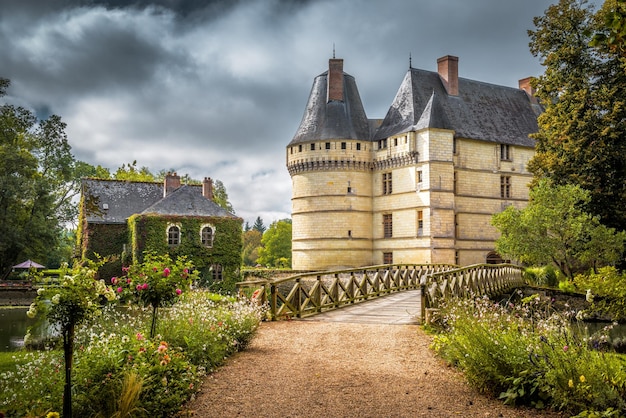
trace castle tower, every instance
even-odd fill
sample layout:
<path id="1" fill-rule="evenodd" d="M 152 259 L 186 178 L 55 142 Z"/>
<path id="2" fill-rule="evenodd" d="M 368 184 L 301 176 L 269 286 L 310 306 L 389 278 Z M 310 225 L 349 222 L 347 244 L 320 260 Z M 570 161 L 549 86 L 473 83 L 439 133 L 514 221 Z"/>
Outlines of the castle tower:
<path id="1" fill-rule="evenodd" d="M 368 265 L 372 265 L 372 201 L 370 124 L 365 113 L 354 78 L 343 72 L 343 59 L 329 59 L 329 70 L 315 78 L 302 121 L 294 137 L 287 147 L 287 167 L 292 179 L 292 267 L 297 270 L 315 270 Z"/>

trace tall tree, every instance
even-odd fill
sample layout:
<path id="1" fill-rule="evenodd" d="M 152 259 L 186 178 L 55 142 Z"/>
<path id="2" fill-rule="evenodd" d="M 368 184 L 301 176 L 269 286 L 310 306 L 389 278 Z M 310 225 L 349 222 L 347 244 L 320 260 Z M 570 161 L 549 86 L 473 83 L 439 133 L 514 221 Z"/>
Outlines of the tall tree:
<path id="1" fill-rule="evenodd" d="M 565 276 L 570 277 L 591 267 L 595 268 L 621 260 L 626 232 L 618 232 L 599 223 L 599 218 L 593 216 L 584 209 L 591 201 L 589 192 L 576 185 L 566 185 L 554 186 L 549 180 L 543 179 L 530 192 L 530 200 L 528 205 L 523 211 L 510 206 L 504 211 L 493 216 L 492 223 L 502 234 L 496 242 L 496 249 L 500 255 L 526 263 L 538 265 L 545 264 L 554 264 Z"/>
<path id="2" fill-rule="evenodd" d="M 252 229 L 258 231 L 262 234 L 266 231 L 266 228 L 260 216 L 259 215 L 256 219 L 254 224 L 253 225 Z"/>
<path id="3" fill-rule="evenodd" d="M 46 120 L 38 121 L 33 113 L 23 108 L 5 104 L 0 107 L 0 238 L 0 271 L 5 274 L 11 266 L 21 259 L 31 258 L 47 263 L 47 255 L 57 247 L 61 236 L 61 224 L 72 219 L 76 212 L 72 199 L 79 190 L 75 178 L 76 162 L 70 151 L 65 132 L 65 125 L 58 116 L 54 115 Z M 8 80 L 0 80 L 0 96 L 4 94 L 9 85 Z"/>
<path id="4" fill-rule="evenodd" d="M 284 219 L 272 223 L 268 229 L 263 235 L 261 242 L 263 247 L 259 249 L 259 254 L 258 263 L 273 267 L 291 267 L 292 231 L 292 223 L 291 219 Z"/>
<path id="5" fill-rule="evenodd" d="M 602 23 L 612 0 L 607 1 L 604 8 L 595 13 L 585 0 L 560 0 L 558 4 L 549 7 L 543 16 L 533 19 L 536 29 L 529 31 L 531 52 L 541 60 L 546 72 L 535 80 L 536 93 L 546 110 L 539 117 L 539 131 L 534 137 L 537 141 L 535 157 L 529 162 L 529 168 L 535 176 L 535 183 L 542 178 L 548 178 L 557 184 L 572 184 L 579 185 L 591 193 L 590 211 L 600 216 L 603 223 L 619 230 L 626 230 L 626 206 L 622 202 L 626 201 L 626 76 L 617 51 L 604 44 L 594 47 L 590 45 L 592 34 L 602 30 Z"/>

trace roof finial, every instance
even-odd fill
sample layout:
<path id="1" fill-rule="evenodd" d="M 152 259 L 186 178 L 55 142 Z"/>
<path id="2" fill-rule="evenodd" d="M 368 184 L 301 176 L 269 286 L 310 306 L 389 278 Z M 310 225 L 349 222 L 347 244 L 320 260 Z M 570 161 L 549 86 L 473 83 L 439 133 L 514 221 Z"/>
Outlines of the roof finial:
<path id="1" fill-rule="evenodd" d="M 412 67 L 412 56 L 410 51 L 409 56 L 409 69 L 413 68 Z"/>
<path id="2" fill-rule="evenodd" d="M 335 59 L 335 44 L 333 41 L 333 59 Z"/>

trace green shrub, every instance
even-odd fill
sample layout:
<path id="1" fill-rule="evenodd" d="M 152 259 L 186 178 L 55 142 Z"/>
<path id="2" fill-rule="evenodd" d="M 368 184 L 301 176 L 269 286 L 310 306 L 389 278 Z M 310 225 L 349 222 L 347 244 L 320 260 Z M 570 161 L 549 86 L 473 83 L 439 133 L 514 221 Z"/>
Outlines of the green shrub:
<path id="1" fill-rule="evenodd" d="M 600 268 L 597 273 L 590 273 L 582 275 L 577 275 L 574 279 L 574 284 L 579 291 L 590 293 L 589 301 L 593 303 L 589 311 L 594 311 L 604 316 L 607 316 L 615 320 L 622 320 L 626 319 L 626 273 L 622 274 L 613 267 Z M 593 298 L 598 295 L 601 298 Z"/>
<path id="2" fill-rule="evenodd" d="M 557 269 L 551 265 L 546 266 L 538 267 L 530 267 L 524 270 L 524 278 L 528 284 L 535 286 L 539 286 L 556 287 L 559 285 L 559 273 Z"/>
<path id="3" fill-rule="evenodd" d="M 434 348 L 442 357 L 462 369 L 468 380 L 480 390 L 497 395 L 507 403 L 532 405 L 538 408 L 548 407 L 575 413 L 598 411 L 624 410 L 626 406 L 626 357 L 617 354 L 601 352 L 593 349 L 588 342 L 588 338 L 583 329 L 575 330 L 570 325 L 573 318 L 551 312 L 548 305 L 543 305 L 539 298 L 525 298 L 523 305 L 495 304 L 486 298 L 451 301 L 442 311 L 441 329 L 443 333 L 435 337 Z M 593 340 L 603 339 L 596 336 Z"/>

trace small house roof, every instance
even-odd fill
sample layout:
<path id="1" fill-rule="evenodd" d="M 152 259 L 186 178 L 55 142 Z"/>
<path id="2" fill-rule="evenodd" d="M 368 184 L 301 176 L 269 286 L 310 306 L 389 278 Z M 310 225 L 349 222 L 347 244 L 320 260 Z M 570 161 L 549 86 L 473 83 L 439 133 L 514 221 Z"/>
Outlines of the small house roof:
<path id="1" fill-rule="evenodd" d="M 210 216 L 238 218 L 226 210 L 213 201 L 203 196 L 201 186 L 183 185 L 141 212 L 143 214 L 154 214 L 180 216 Z"/>

